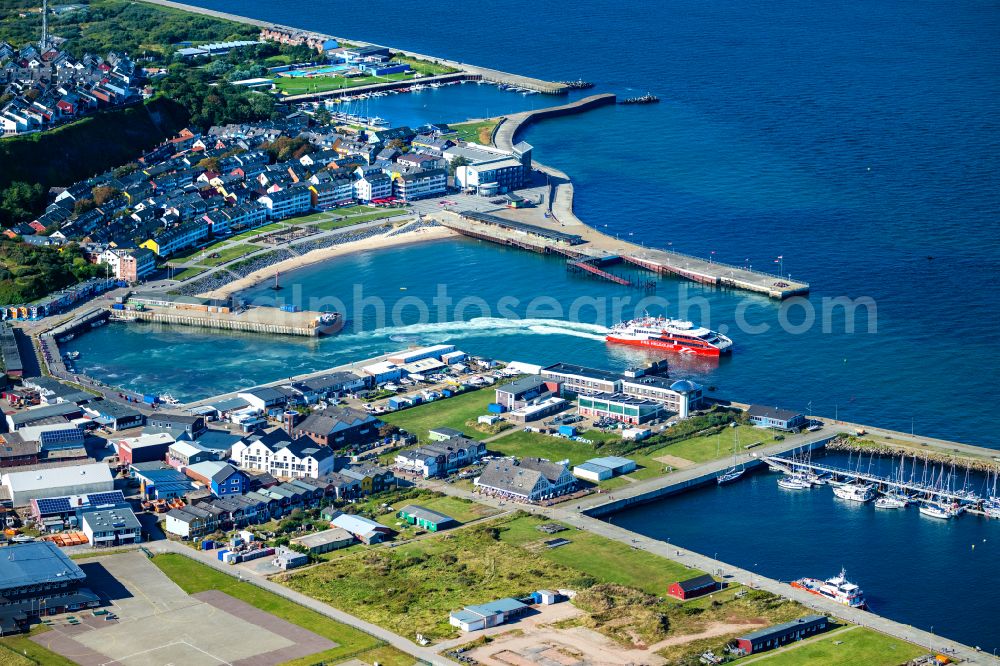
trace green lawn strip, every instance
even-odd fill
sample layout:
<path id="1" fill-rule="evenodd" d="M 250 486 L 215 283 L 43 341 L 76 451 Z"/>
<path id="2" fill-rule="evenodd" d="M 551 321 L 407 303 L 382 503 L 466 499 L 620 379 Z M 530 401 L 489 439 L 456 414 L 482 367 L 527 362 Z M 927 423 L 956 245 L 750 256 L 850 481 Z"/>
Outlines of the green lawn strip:
<path id="1" fill-rule="evenodd" d="M 170 263 L 177 265 L 182 264 L 190 260 L 199 258 L 204 253 L 211 253 L 230 242 L 233 239 L 227 238 L 213 243 L 204 247 L 195 249 L 190 251 L 185 254 L 175 256 L 170 259 Z"/>
<path id="2" fill-rule="evenodd" d="M 342 218 L 340 219 L 324 221 L 316 225 L 316 228 L 322 230 L 326 231 L 334 229 L 352 226 L 359 223 L 353 218 Z"/>
<path id="3" fill-rule="evenodd" d="M 277 77 L 273 79 L 275 85 L 278 90 L 288 95 L 295 95 L 358 87 L 368 85 L 409 80 L 414 78 L 414 72 L 406 72 L 377 76 L 363 76 L 350 78 L 339 76 L 289 77 Z"/>
<path id="4" fill-rule="evenodd" d="M 208 267 L 202 266 L 194 266 L 187 268 L 180 272 L 173 275 L 173 280 L 185 280 L 196 276 L 208 270 Z"/>
<path id="5" fill-rule="evenodd" d="M 852 666 L 859 663 L 868 666 L 894 666 L 905 663 L 927 652 L 925 649 L 867 628 L 859 627 L 836 632 L 832 634 L 797 643 L 756 660 L 751 656 L 736 663 L 754 663 L 763 666 L 777 666 L 807 664 L 819 666 Z"/>
<path id="6" fill-rule="evenodd" d="M 289 663 L 298 664 L 311 664 L 338 659 L 343 656 L 383 647 L 382 641 L 366 633 L 336 621 L 270 592 L 239 580 L 183 555 L 169 553 L 154 556 L 153 563 L 188 594 L 209 590 L 218 590 L 296 625 L 336 642 L 338 647 Z"/>
<path id="7" fill-rule="evenodd" d="M 591 533 L 571 528 L 553 535 L 548 535 L 536 529 L 544 521 L 532 516 L 516 518 L 503 526 L 500 537 L 503 541 L 522 546 L 529 550 L 536 550 L 547 560 L 588 574 L 601 583 L 616 583 L 633 587 L 658 596 L 663 596 L 671 583 L 700 575 L 701 572 L 650 553 Z M 542 542 L 553 538 L 565 538 L 572 543 L 556 548 L 547 548 Z"/>
<path id="8" fill-rule="evenodd" d="M 10 636 L 0 639 L 0 666 L 27 666 L 36 664 L 42 666 L 77 666 L 75 662 L 34 642 L 30 637 L 49 631 L 51 629 L 44 625 L 35 625 L 29 634 Z"/>
<path id="9" fill-rule="evenodd" d="M 339 211 L 326 211 L 314 213 L 299 217 L 292 218 L 288 221 L 297 225 L 306 224 L 318 221 L 324 221 L 332 219 L 337 219 L 342 213 Z"/>
<path id="10" fill-rule="evenodd" d="M 368 214 L 360 215 L 356 215 L 346 218 L 351 224 L 358 224 L 370 221 L 400 216 L 409 214 L 409 211 L 404 209 L 388 209 Z"/>
<path id="11" fill-rule="evenodd" d="M 487 405 L 495 401 L 495 392 L 489 388 L 469 392 L 380 416 L 383 421 L 396 425 L 415 435 L 422 442 L 429 442 L 428 430 L 440 427 L 449 427 L 461 431 L 471 439 L 481 440 L 491 435 L 476 430 L 468 426 L 467 422 L 487 413 Z"/>
<path id="12" fill-rule="evenodd" d="M 351 206 L 347 206 L 335 209 L 336 214 L 342 216 L 348 216 L 374 212 L 379 210 L 378 208 L 365 205 L 355 205 Z"/>
<path id="13" fill-rule="evenodd" d="M 457 72 L 455 68 L 421 59 L 413 58 L 401 54 L 397 54 L 392 57 L 392 61 L 396 62 L 409 64 L 412 70 L 420 73 L 426 76 L 439 75 Z"/>
<path id="14" fill-rule="evenodd" d="M 236 259 L 260 249 L 259 247 L 247 244 L 239 244 L 221 250 L 217 249 L 207 248 L 188 258 L 196 260 L 199 266 L 213 267 Z M 218 254 L 218 257 L 213 257 L 212 254 Z"/>
<path id="15" fill-rule="evenodd" d="M 279 230 L 287 226 L 279 221 L 240 233 L 229 238 L 230 241 L 238 241 L 250 239 L 263 234 Z"/>

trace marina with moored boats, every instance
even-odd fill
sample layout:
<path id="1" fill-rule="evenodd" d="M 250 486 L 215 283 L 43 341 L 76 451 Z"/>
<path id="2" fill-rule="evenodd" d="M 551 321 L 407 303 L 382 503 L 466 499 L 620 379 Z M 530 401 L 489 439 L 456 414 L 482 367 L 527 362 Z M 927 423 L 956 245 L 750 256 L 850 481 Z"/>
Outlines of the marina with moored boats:
<path id="1" fill-rule="evenodd" d="M 986 477 L 981 491 L 974 490 L 970 481 L 971 470 L 967 469 L 960 488 L 955 488 L 959 480 L 955 465 L 937 464 L 915 457 L 900 457 L 894 474 L 889 476 L 872 473 L 870 469 L 876 455 L 869 455 L 868 469 L 862 471 L 863 462 L 861 453 L 856 458 L 856 465 L 854 469 L 816 463 L 812 461 L 811 452 L 787 457 L 783 455 L 766 456 L 765 460 L 770 470 L 782 473 L 776 484 L 785 490 L 805 490 L 821 485 L 829 485 L 837 498 L 850 502 L 867 503 L 874 500 L 874 507 L 881 509 L 904 509 L 913 504 L 918 505 L 920 514 L 928 517 L 947 520 L 966 512 L 992 518 L 1000 518 L 1000 496 L 997 489 L 999 470 Z"/>

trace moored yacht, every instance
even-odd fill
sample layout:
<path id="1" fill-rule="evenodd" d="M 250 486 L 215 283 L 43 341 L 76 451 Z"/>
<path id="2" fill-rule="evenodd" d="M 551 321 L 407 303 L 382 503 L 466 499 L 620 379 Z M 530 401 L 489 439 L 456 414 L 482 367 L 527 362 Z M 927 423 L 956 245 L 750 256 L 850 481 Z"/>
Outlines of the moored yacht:
<path id="1" fill-rule="evenodd" d="M 875 499 L 875 505 L 877 508 L 890 509 L 898 509 L 907 507 L 908 502 L 899 498 L 891 496 L 885 496 Z"/>
<path id="2" fill-rule="evenodd" d="M 778 479 L 777 484 L 780 488 L 792 490 L 809 489 L 812 487 L 810 483 L 796 476 L 783 476 Z"/>
<path id="3" fill-rule="evenodd" d="M 947 520 L 953 517 L 953 513 L 948 509 L 939 505 L 930 503 L 922 503 L 919 508 L 919 512 L 923 515 L 934 518 Z"/>
<path id="4" fill-rule="evenodd" d="M 877 493 L 876 489 L 873 485 L 857 484 L 846 484 L 833 487 L 833 494 L 842 499 L 864 503 L 874 499 Z"/>

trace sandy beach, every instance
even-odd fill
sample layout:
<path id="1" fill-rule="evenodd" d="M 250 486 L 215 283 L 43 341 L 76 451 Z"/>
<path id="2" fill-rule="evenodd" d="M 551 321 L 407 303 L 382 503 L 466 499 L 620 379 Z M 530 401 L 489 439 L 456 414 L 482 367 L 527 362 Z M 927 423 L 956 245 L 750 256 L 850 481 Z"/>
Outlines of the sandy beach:
<path id="1" fill-rule="evenodd" d="M 340 256 L 362 251 L 377 250 L 434 240 L 439 240 L 458 236 L 458 233 L 442 226 L 422 227 L 416 230 L 391 236 L 379 236 L 314 250 L 306 254 L 286 260 L 253 273 L 244 278 L 232 282 L 219 289 L 206 292 L 198 295 L 207 298 L 225 298 L 234 293 L 250 288 L 265 280 L 273 278 L 276 272 L 284 273 Z"/>

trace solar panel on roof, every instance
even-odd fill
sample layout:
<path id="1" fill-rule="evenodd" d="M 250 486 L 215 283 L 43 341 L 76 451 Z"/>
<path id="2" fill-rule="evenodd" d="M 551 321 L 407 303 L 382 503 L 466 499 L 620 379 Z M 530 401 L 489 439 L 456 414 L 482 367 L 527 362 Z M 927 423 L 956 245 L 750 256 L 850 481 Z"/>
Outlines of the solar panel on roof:
<path id="1" fill-rule="evenodd" d="M 69 499 L 65 497 L 60 498 L 43 498 L 37 500 L 38 509 L 40 514 L 47 514 L 66 513 L 71 510 Z"/>
<path id="2" fill-rule="evenodd" d="M 89 494 L 87 496 L 88 501 L 91 506 L 100 506 L 104 505 L 124 503 L 125 499 L 123 493 L 120 491 L 112 491 L 108 492 L 105 492 Z"/>

